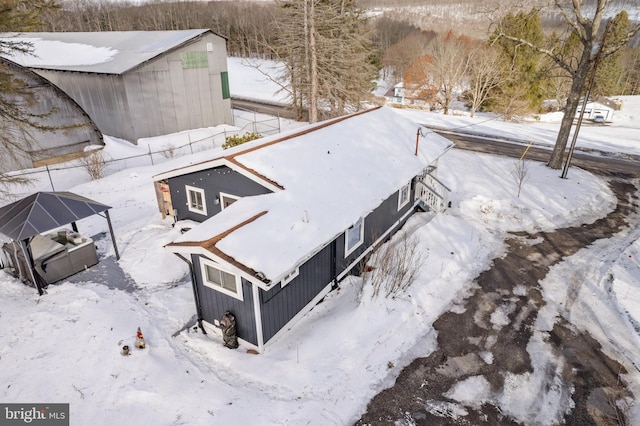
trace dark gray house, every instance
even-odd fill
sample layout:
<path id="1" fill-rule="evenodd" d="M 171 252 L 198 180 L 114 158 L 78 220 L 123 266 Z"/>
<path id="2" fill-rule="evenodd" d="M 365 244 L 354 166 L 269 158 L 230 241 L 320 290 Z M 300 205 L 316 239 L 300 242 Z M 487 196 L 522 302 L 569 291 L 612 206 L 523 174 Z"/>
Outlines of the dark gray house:
<path id="1" fill-rule="evenodd" d="M 403 118 L 389 108 L 379 108 L 308 126 L 285 135 L 258 140 L 224 151 L 209 160 L 174 169 L 154 177 L 160 210 L 165 215 L 173 215 L 179 226 L 191 229 L 165 247 L 178 255 L 190 265 L 198 318 L 207 328 L 218 329 L 220 319 L 227 310 L 236 316 L 238 336 L 244 345 L 261 351 L 290 325 L 306 313 L 380 243 L 401 227 L 418 208 L 441 210 L 445 208 L 447 189 L 435 179 L 438 158 L 453 145 L 450 141 L 432 132 L 421 139 L 418 125 Z"/>
<path id="2" fill-rule="evenodd" d="M 0 94 L 3 101 L 23 106 L 24 113 L 31 115 L 30 121 L 51 130 L 38 129 L 30 126 L 19 124 L 19 121 L 7 116 L 0 117 L 0 129 L 6 135 L 13 134 L 13 140 L 19 144 L 20 149 L 12 149 L 9 153 L 6 146 L 0 144 L 0 173 L 31 168 L 68 160 L 83 155 L 86 147 L 104 146 L 103 137 L 96 125 L 82 108 L 62 90 L 36 73 L 0 56 L 0 72 L 11 76 L 26 87 L 26 93 L 12 93 L 4 92 Z"/>
<path id="3" fill-rule="evenodd" d="M 32 43 L 34 55 L 15 55 L 11 59 L 33 70 L 58 86 L 79 104 L 95 122 L 102 133 L 136 143 L 139 138 L 163 135 L 186 130 L 233 123 L 227 69 L 226 39 L 206 29 L 175 31 L 70 32 L 3 34 L 4 38 Z"/>

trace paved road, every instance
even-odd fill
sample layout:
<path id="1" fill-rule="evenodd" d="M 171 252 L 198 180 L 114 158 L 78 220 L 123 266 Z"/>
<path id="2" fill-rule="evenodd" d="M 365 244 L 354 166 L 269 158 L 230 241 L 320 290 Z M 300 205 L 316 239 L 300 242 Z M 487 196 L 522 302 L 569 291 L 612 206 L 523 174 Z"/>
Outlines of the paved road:
<path id="1" fill-rule="evenodd" d="M 640 177 L 640 155 L 636 156 L 615 154 L 590 150 L 577 146 L 570 166 L 576 166 L 604 176 L 631 177 Z M 433 128 L 426 124 L 421 124 L 426 128 L 430 128 L 445 137 L 455 142 L 457 148 L 498 155 L 519 158 L 526 148 L 528 142 L 496 137 L 491 135 L 482 135 L 460 132 L 454 132 L 441 128 Z M 296 119 L 291 109 L 280 104 L 234 97 L 232 101 L 232 107 L 287 118 Z M 551 153 L 551 146 L 534 144 L 528 151 L 526 158 L 543 162 L 547 162 Z M 569 168 L 568 177 L 570 177 L 571 170 Z"/>
<path id="2" fill-rule="evenodd" d="M 606 176 L 631 177 L 640 177 L 640 156 L 625 155 L 586 150 L 577 148 L 574 153 L 571 166 L 577 166 L 595 173 Z M 500 140 L 472 134 L 454 133 L 446 131 L 436 131 L 441 135 L 455 142 L 458 149 L 462 149 L 516 158 L 520 158 L 526 148 L 526 144 L 521 141 L 504 139 Z M 544 162 L 548 162 L 551 152 L 552 146 L 538 146 L 534 144 L 528 151 L 525 158 Z M 571 168 L 566 176 L 570 177 Z"/>

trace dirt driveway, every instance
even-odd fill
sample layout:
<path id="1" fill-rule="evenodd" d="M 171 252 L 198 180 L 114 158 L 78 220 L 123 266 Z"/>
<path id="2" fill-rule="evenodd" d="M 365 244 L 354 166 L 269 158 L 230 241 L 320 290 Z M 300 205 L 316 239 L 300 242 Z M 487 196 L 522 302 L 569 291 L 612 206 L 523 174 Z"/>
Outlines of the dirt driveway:
<path id="1" fill-rule="evenodd" d="M 508 241 L 509 249 L 505 257 L 494 259 L 492 267 L 478 276 L 469 296 L 464 302 L 464 309 L 444 313 L 433 325 L 438 333 L 438 349 L 425 358 L 416 359 L 401 372 L 394 386 L 381 392 L 371 400 L 358 425 L 398 424 L 414 425 L 500 425 L 519 424 L 500 407 L 487 402 L 461 406 L 458 402 L 445 397 L 455 384 L 471 377 L 482 376 L 496 393 L 503 391 L 508 373 L 521 374 L 534 371 L 527 347 L 534 334 L 534 326 L 540 311 L 545 305 L 539 282 L 548 274 L 549 268 L 597 240 L 609 238 L 630 224 L 624 221 L 630 213 L 638 209 L 637 188 L 629 182 L 613 180 L 609 183 L 618 198 L 617 208 L 607 216 L 590 224 L 534 234 L 517 233 Z M 615 401 L 629 395 L 619 377 L 626 372 L 624 366 L 605 355 L 597 341 L 559 317 L 549 332 L 545 332 L 545 344 L 551 344 L 553 356 L 560 360 L 548 373 L 546 386 L 557 386 L 559 398 L 565 398 L 574 408 L 560 421 L 569 425 L 625 425 L 624 413 L 615 408 Z M 502 321 L 496 325 L 495 311 L 508 306 Z M 458 415 L 452 408 L 458 406 Z"/>

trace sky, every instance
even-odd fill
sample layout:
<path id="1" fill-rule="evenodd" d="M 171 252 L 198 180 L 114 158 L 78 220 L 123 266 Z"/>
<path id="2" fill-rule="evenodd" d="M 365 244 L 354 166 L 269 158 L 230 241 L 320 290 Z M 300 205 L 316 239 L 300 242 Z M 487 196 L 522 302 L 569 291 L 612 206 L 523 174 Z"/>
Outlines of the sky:
<path id="1" fill-rule="evenodd" d="M 440 214 L 416 213 L 403 228 L 425 256 L 417 281 L 396 299 L 372 298 L 370 284 L 349 276 L 317 306 L 260 355 L 224 348 L 221 338 L 188 327 L 196 313 L 186 264 L 162 247 L 181 236 L 170 220 L 160 218 L 151 177 L 178 163 L 186 164 L 219 154 L 223 139 L 217 129 L 201 129 L 141 140 L 136 145 L 106 136 L 105 154 L 114 159 L 212 134 L 216 148 L 171 159 L 130 161 L 94 182 L 80 168 L 55 175 L 56 190 L 68 190 L 112 206 L 110 211 L 121 259 L 116 263 L 105 220 L 96 216 L 77 222 L 81 233 L 95 237 L 101 262 L 83 273 L 49 286 L 45 296 L 0 271 L 0 402 L 70 402 L 71 424 L 188 424 L 345 425 L 357 421 L 371 398 L 394 382 L 402 368 L 416 357 L 429 355 L 437 346 L 433 322 L 445 311 L 455 309 L 479 273 L 489 267 L 493 258 L 504 253 L 508 232 L 546 230 L 595 221 L 615 208 L 615 198 L 603 179 L 572 166 L 566 179 L 559 179 L 559 172 L 532 161 L 520 198 L 512 172 L 516 160 L 456 150 L 449 151 L 440 161 L 438 178 L 450 188 L 451 208 Z M 535 369 L 532 373 L 510 377 L 511 387 L 501 394 L 489 393 L 484 377 L 474 376 L 449 390 L 453 415 L 464 416 L 463 402 L 490 401 L 519 421 L 552 424 L 572 406 L 562 399 L 550 407 L 542 401 L 556 401 L 553 388 L 543 387 L 544 367 L 553 356 L 541 338 L 560 313 L 568 296 L 565 284 L 579 264 L 586 283 L 566 316 L 578 327 L 588 330 L 603 346 L 603 351 L 620 359 L 630 372 L 625 378 L 637 396 L 640 391 L 640 373 L 630 365 L 640 365 L 640 291 L 640 219 L 637 212 L 629 221 L 637 225 L 584 249 L 554 266 L 541 284 L 547 304 L 537 319 L 535 340 L 528 347 Z M 554 114 L 518 123 L 506 123 L 493 116 L 467 117 L 461 110 L 449 117 L 425 111 L 392 110 L 406 118 L 433 125 L 457 127 L 551 144 L 560 119 Z M 631 136 L 639 131 L 640 97 L 623 98 L 625 106 L 608 126 L 583 125 L 577 145 L 607 151 L 640 154 L 640 148 Z M 276 87 L 264 81 L 254 69 L 229 58 L 231 94 L 274 100 Z M 119 352 L 124 344 L 133 347 L 137 327 L 141 328 L 148 346 L 125 357 Z M 15 190 L 15 197 L 51 188 L 47 175 L 41 172 L 32 188 Z M 629 408 L 630 424 L 640 424 L 640 406 Z M 282 120 L 282 130 L 291 130 L 303 124 Z M 521 389 L 517 405 L 508 390 Z M 597 290 L 607 288 L 604 299 Z"/>

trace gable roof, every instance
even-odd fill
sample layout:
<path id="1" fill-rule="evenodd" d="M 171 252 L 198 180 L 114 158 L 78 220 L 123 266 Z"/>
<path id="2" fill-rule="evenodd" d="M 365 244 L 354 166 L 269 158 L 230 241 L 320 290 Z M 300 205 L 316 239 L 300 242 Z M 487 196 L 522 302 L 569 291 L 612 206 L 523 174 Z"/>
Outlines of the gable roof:
<path id="1" fill-rule="evenodd" d="M 173 252 L 196 252 L 197 247 L 231 264 L 250 275 L 254 272 L 260 272 L 266 277 L 265 282 L 275 282 L 337 236 L 373 210 L 431 164 L 454 144 L 433 132 L 420 140 L 416 157 L 416 133 L 420 126 L 401 116 L 391 109 L 383 107 L 309 126 L 284 136 L 280 135 L 256 141 L 248 148 L 243 145 L 221 158 L 232 159 L 246 168 L 276 183 L 284 189 L 273 193 L 242 198 L 218 214 L 185 233 L 166 247 Z M 202 162 L 199 166 L 206 167 L 209 162 Z"/>
<path id="2" fill-rule="evenodd" d="M 0 208 L 0 233 L 14 240 L 23 240 L 33 236 L 68 224 L 104 211 L 110 209 L 111 207 L 70 192 L 38 192 L 20 200 Z"/>
<path id="3" fill-rule="evenodd" d="M 208 29 L 195 29 L 193 30 L 167 31 L 123 31 L 101 32 L 34 32 L 2 34 L 1 38 L 32 43 L 33 47 L 33 55 L 14 54 L 8 58 L 22 65 L 30 68 L 111 74 L 123 74 L 160 55 L 206 34 L 215 34 Z"/>

